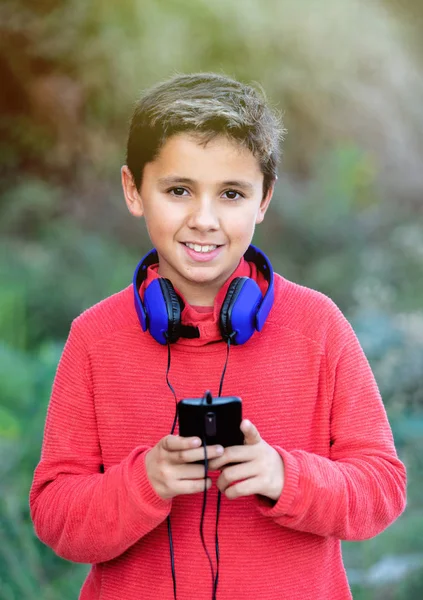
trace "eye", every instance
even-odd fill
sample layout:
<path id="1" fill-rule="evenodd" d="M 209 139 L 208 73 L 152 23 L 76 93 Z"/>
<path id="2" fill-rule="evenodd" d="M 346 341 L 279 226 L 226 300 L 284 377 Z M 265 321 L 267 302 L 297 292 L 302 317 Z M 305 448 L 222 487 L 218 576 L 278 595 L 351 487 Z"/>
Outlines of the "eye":
<path id="1" fill-rule="evenodd" d="M 227 199 L 232 200 L 239 200 L 240 198 L 244 198 L 243 194 L 240 193 L 235 190 L 228 190 L 224 192 L 224 195 L 226 195 Z"/>
<path id="2" fill-rule="evenodd" d="M 168 190 L 168 192 L 172 195 L 180 197 L 184 196 L 184 192 L 188 192 L 185 188 L 181 187 L 174 187 Z"/>

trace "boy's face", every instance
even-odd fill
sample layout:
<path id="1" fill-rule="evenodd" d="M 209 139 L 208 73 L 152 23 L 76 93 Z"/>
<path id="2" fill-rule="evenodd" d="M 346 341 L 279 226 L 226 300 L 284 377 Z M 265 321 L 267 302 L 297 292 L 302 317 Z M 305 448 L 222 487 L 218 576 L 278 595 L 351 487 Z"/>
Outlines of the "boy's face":
<path id="1" fill-rule="evenodd" d="M 170 279 L 190 304 L 212 305 L 217 292 L 234 271 L 252 239 L 256 223 L 260 223 L 263 219 L 271 198 L 273 187 L 263 199 L 263 176 L 257 160 L 249 150 L 222 136 L 217 136 L 204 146 L 191 133 L 180 133 L 168 139 L 155 159 L 145 165 L 140 192 L 137 191 L 127 166 L 122 167 L 122 181 L 126 202 L 131 213 L 136 216 L 144 216 L 151 240 L 159 255 L 159 275 Z"/>

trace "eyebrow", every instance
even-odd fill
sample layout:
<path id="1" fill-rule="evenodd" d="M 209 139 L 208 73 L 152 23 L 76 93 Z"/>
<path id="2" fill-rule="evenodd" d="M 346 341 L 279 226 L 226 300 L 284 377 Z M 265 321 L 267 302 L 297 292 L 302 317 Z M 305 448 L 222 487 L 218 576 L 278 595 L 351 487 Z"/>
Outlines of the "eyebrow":
<path id="1" fill-rule="evenodd" d="M 165 186 L 180 184 L 185 184 L 194 186 L 198 183 L 196 181 L 190 178 L 182 177 L 175 175 L 176 176 L 172 176 L 164 177 L 158 179 L 158 184 Z M 226 187 L 236 187 L 241 188 L 252 193 L 254 190 L 254 186 L 249 182 L 241 180 L 229 180 L 227 181 L 222 181 L 219 185 Z"/>

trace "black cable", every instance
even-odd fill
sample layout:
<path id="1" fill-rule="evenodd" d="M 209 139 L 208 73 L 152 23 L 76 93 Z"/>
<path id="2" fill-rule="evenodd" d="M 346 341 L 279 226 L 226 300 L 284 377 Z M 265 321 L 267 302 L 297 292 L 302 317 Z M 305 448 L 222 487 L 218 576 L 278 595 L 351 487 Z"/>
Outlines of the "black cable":
<path id="1" fill-rule="evenodd" d="M 218 536 L 218 526 L 220 513 L 221 499 L 221 491 L 218 492 L 216 513 L 215 536 L 216 570 L 215 574 L 212 560 L 205 541 L 204 534 L 204 522 L 207 503 L 207 490 L 208 462 L 206 440 L 204 435 L 202 440 L 204 449 L 204 486 L 202 510 L 200 522 L 200 534 L 202 545 L 210 565 L 213 587 L 212 600 L 216 600 L 219 572 L 219 564 L 220 560 Z M 173 585 L 173 590 L 174 600 L 177 600 L 176 587 L 176 576 L 173 541 L 172 535 L 170 514 L 167 518 L 167 523 L 171 566 Z M 171 363 L 171 352 L 169 340 L 167 338 L 168 356 L 166 375 L 166 382 L 174 397 L 176 409 L 171 431 L 172 436 L 176 426 L 178 414 L 177 411 L 177 397 L 174 389 L 169 380 L 169 374 Z M 219 396 L 221 396 L 224 379 L 226 372 L 229 357 L 231 341 L 235 334 L 232 334 L 227 341 L 227 352 L 219 387 Z M 206 392 L 203 397 L 204 402 L 208 393 L 210 392 Z"/>
<path id="2" fill-rule="evenodd" d="M 218 526 L 220 513 L 221 499 L 221 493 L 219 489 L 218 493 L 216 513 L 215 536 L 215 543 L 216 565 L 216 575 L 214 579 L 213 593 L 212 600 L 216 600 L 217 589 L 219 576 L 220 556 L 219 550 L 218 531 Z M 226 358 L 223 369 L 220 382 L 219 389 L 219 397 L 222 393 L 223 384 L 229 357 L 230 350 L 231 340 L 235 335 L 235 331 L 227 338 L 227 349 Z"/>
<path id="3" fill-rule="evenodd" d="M 215 535 L 215 542 L 216 564 L 216 574 L 214 582 L 213 596 L 213 600 L 216 600 L 216 596 L 218 583 L 219 573 L 219 564 L 220 556 L 219 552 L 218 531 L 218 525 L 220 512 L 221 498 L 221 492 L 219 489 L 218 493 L 217 504 L 216 514 Z"/>
<path id="4" fill-rule="evenodd" d="M 205 541 L 204 534 L 204 522 L 206 510 L 207 500 L 207 488 L 208 466 L 207 448 L 206 443 L 205 435 L 204 434 L 202 439 L 204 450 L 204 479 L 205 483 L 204 485 L 203 500 L 201 516 L 200 523 L 200 536 L 203 548 L 209 562 L 211 572 L 212 580 L 212 588 L 214 592 L 215 586 L 215 577 L 213 563 Z M 213 595 L 213 600 L 214 600 L 214 593 Z M 203 401 L 205 397 L 204 395 Z"/>
<path id="5" fill-rule="evenodd" d="M 169 544 L 170 556 L 171 568 L 173 584 L 173 588 L 174 600 L 177 600 L 176 589 L 176 573 L 174 556 L 173 539 L 172 534 L 170 513 L 167 518 L 167 524 Z M 171 356 L 170 343 L 167 338 L 168 358 L 166 374 L 166 381 L 168 386 L 172 392 L 175 400 L 176 407 L 175 414 L 171 430 L 171 435 L 173 435 L 176 426 L 177 418 L 177 399 L 175 391 L 171 384 L 169 380 L 169 374 L 171 363 Z"/>
<path id="6" fill-rule="evenodd" d="M 174 555 L 173 542 L 170 515 L 167 518 L 167 524 L 169 544 L 170 554 L 171 568 L 173 584 L 173 591 L 174 599 L 177 600 L 176 589 L 176 575 Z"/>
<path id="7" fill-rule="evenodd" d="M 176 426 L 177 420 L 177 397 L 174 389 L 169 380 L 169 374 L 171 363 L 171 354 L 170 343 L 166 334 L 168 353 L 168 358 L 166 374 L 166 382 L 172 393 L 174 397 L 175 401 L 175 413 L 173 422 L 171 430 L 171 435 L 173 435 Z"/>
<path id="8" fill-rule="evenodd" d="M 222 392 L 223 383 L 226 372 L 227 365 L 228 363 L 229 355 L 231 340 L 235 335 L 236 333 L 234 332 L 228 337 L 227 342 L 227 352 L 223 370 L 221 377 L 219 388 L 219 392 L 218 396 L 220 397 Z"/>

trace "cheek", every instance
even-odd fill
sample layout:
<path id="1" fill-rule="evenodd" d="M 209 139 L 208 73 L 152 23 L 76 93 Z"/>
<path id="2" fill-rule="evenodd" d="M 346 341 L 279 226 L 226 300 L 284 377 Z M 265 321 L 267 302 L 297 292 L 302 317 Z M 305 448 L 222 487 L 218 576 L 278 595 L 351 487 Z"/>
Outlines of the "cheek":
<path id="1" fill-rule="evenodd" d="M 157 203 L 154 205 L 149 207 L 145 212 L 145 219 L 148 231 L 153 235 L 169 235 L 177 232 L 183 221 L 183 217 L 179 213 L 180 211 L 173 210 L 167 205 L 163 203 Z"/>
<path id="2" fill-rule="evenodd" d="M 254 232 L 255 225 L 256 221 L 256 211 L 241 212 L 241 211 L 237 214 L 231 214 L 227 221 L 228 226 L 228 230 L 233 240 L 239 239 L 241 241 L 251 237 Z"/>

